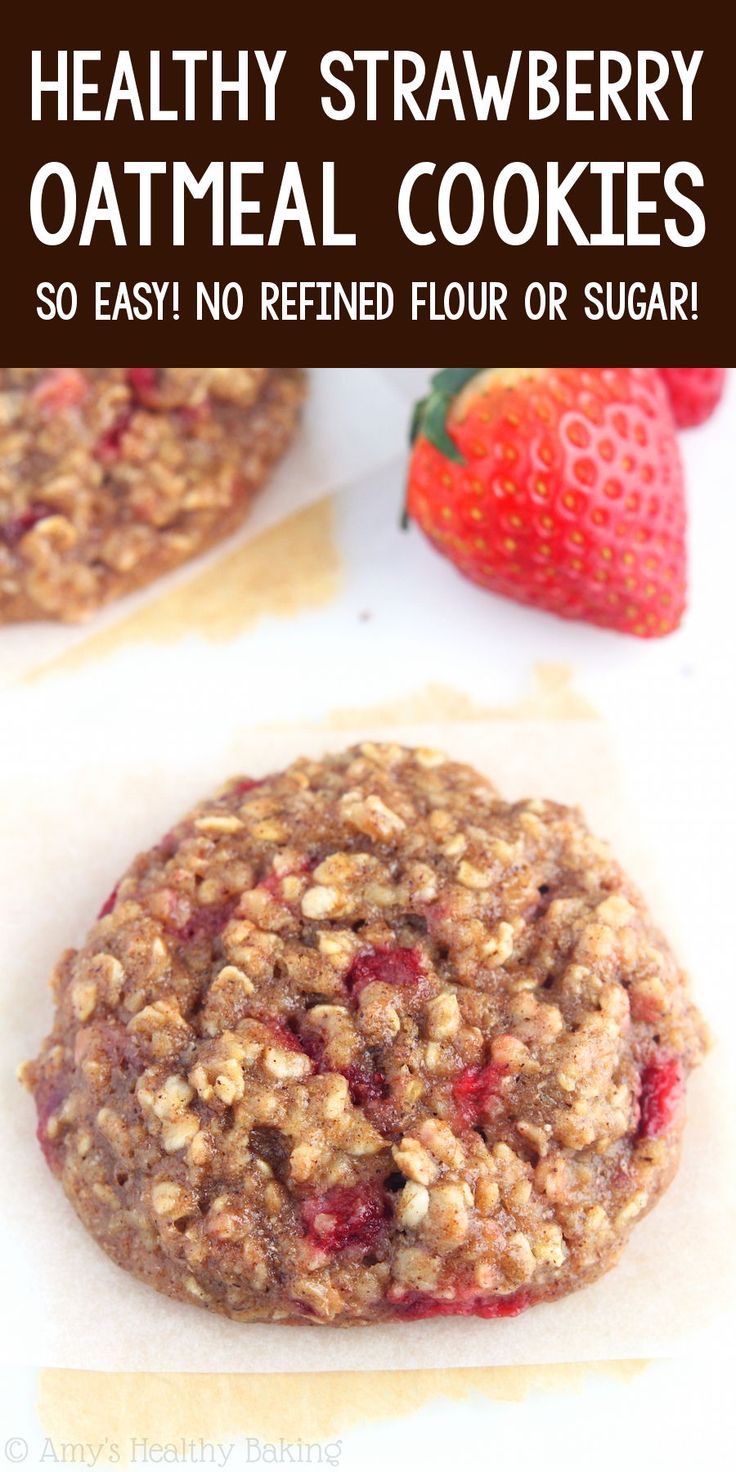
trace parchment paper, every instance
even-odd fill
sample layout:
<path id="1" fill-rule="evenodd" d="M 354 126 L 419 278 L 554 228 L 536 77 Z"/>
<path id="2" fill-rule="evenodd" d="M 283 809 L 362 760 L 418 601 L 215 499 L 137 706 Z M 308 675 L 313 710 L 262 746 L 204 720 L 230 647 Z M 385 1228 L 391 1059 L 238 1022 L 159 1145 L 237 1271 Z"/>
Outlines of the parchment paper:
<path id="1" fill-rule="evenodd" d="M 406 446 L 407 407 L 404 396 L 378 371 L 366 369 L 321 368 L 308 370 L 308 392 L 300 428 L 291 448 L 255 500 L 245 524 L 231 537 L 196 559 L 143 589 L 112 604 L 84 624 L 68 626 L 42 622 L 0 628 L 0 683 L 17 678 L 83 642 L 90 635 L 109 627 L 171 587 L 181 585 L 239 545 L 265 531 L 301 509 L 379 468 Z"/>
<path id="2" fill-rule="evenodd" d="M 194 800 L 232 772 L 264 773 L 306 751 L 316 753 L 349 742 L 352 733 L 323 731 L 258 731 L 244 724 L 245 706 L 221 710 L 215 722 L 208 704 L 151 724 L 115 719 L 86 728 L 73 705 L 56 702 L 53 715 L 58 765 L 50 764 L 41 704 L 30 707 L 14 721 L 0 779 L 0 860 L 4 921 L 0 952 L 0 984 L 4 1010 L 2 1037 L 2 1178 L 7 1223 L 4 1253 L 6 1322 L 14 1328 L 0 1343 L 4 1363 L 111 1370 L 228 1371 L 431 1368 L 640 1357 L 667 1354 L 692 1342 L 733 1304 L 733 1105 L 725 1064 L 718 1045 L 692 1083 L 684 1159 L 678 1179 L 654 1212 L 636 1228 L 620 1265 L 597 1284 L 557 1304 L 539 1307 L 517 1319 L 488 1323 L 465 1318 L 358 1330 L 302 1329 L 237 1325 L 161 1297 L 110 1264 L 79 1224 L 34 1144 L 34 1107 L 12 1078 L 16 1061 L 33 1053 L 52 1016 L 45 979 L 60 949 L 80 940 L 105 894 L 137 848 L 147 846 Z M 383 737 L 440 746 L 486 771 L 509 798 L 533 793 L 582 804 L 594 829 L 609 838 L 651 900 L 657 915 L 691 957 L 698 954 L 697 916 L 670 916 L 656 885 L 654 870 L 622 798 L 616 766 L 599 721 L 501 721 L 355 731 L 354 739 Z"/>

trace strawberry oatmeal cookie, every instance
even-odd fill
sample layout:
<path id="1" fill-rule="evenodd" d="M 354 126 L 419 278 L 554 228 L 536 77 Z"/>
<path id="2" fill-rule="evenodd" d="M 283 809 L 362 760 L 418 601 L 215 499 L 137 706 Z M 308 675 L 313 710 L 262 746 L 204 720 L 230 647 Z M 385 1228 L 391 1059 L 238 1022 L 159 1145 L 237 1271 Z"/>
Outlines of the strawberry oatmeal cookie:
<path id="1" fill-rule="evenodd" d="M 105 603 L 158 577 L 233 531 L 245 517 L 253 497 L 293 435 L 304 390 L 300 370 L 252 368 L 16 369 L 0 369 L 0 622 L 42 619 L 81 621 Z"/>
<path id="2" fill-rule="evenodd" d="M 321 761 L 303 760 L 265 780 L 234 779 L 134 862 L 104 904 L 83 948 L 64 954 L 53 977 L 57 1019 L 38 1059 L 22 1070 L 37 1103 L 41 1149 L 85 1225 L 113 1260 L 165 1293 L 239 1319 L 344 1325 L 450 1315 L 508 1316 L 581 1287 L 615 1264 L 633 1225 L 656 1203 L 676 1169 L 684 1116 L 686 1078 L 704 1051 L 704 1030 L 676 962 L 629 880 L 576 812 L 547 801 L 505 802 L 483 777 L 433 751 L 367 743 Z"/>

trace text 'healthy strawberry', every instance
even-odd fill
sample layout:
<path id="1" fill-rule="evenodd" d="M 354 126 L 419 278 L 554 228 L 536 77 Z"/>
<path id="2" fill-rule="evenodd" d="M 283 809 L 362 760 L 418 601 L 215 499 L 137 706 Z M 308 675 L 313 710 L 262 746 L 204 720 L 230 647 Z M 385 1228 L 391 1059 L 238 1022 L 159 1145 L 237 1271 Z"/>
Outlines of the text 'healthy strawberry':
<path id="1" fill-rule="evenodd" d="M 406 509 L 434 544 L 466 577 L 492 591 L 555 613 L 646 638 L 667 635 L 679 626 L 686 603 L 685 503 L 682 472 L 673 418 L 664 384 L 656 369 L 444 369 L 434 376 L 429 395 L 416 407 Z"/>

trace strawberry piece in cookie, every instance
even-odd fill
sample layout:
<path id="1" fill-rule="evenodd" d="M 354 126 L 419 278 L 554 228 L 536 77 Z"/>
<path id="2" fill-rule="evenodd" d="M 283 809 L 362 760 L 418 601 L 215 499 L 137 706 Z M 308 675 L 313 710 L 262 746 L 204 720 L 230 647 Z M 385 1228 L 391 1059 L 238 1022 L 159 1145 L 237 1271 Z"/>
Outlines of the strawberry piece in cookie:
<path id="1" fill-rule="evenodd" d="M 4 540 L 7 546 L 14 547 L 20 542 L 23 537 L 45 518 L 53 515 L 53 508 L 46 503 L 40 502 L 34 502 L 17 516 L 10 518 L 0 525 L 0 539 Z"/>
<path id="2" fill-rule="evenodd" d="M 142 402 L 146 402 L 157 386 L 158 377 L 157 370 L 149 367 L 142 368 L 128 368 L 127 373 L 128 381 L 136 395 Z"/>
<path id="3" fill-rule="evenodd" d="M 463 1124 L 472 1125 L 480 1119 L 491 1099 L 498 1096 L 501 1082 L 508 1070 L 505 1066 L 494 1063 L 466 1068 L 453 1083 L 452 1091 L 458 1110 L 458 1114 Z"/>
<path id="4" fill-rule="evenodd" d="M 103 903 L 98 912 L 97 919 L 102 919 L 112 912 L 117 902 L 119 885 L 116 884 Z"/>
<path id="5" fill-rule="evenodd" d="M 311 1243 L 331 1254 L 352 1247 L 367 1251 L 374 1248 L 383 1232 L 388 1214 L 388 1208 L 384 1192 L 379 1186 L 367 1184 L 349 1188 L 337 1188 L 318 1197 L 308 1199 L 302 1203 L 302 1213 Z"/>
<path id="6" fill-rule="evenodd" d="M 435 1298 L 426 1294 L 410 1294 L 396 1302 L 397 1315 L 406 1320 L 415 1320 L 438 1317 L 471 1316 L 489 1319 L 515 1317 L 535 1302 L 530 1294 L 522 1292 L 517 1293 L 494 1297 L 486 1297 L 476 1294 L 450 1299 Z"/>
<path id="7" fill-rule="evenodd" d="M 99 437 L 94 447 L 94 457 L 102 463 L 109 463 L 118 459 L 122 454 L 124 438 L 132 422 L 133 414 L 131 409 L 127 408 L 117 415 L 112 424 Z"/>
<path id="8" fill-rule="evenodd" d="M 668 1058 L 652 1062 L 644 1069 L 641 1082 L 639 1135 L 643 1138 L 655 1138 L 664 1133 L 671 1125 L 684 1092 L 684 1083 L 681 1065 L 677 1058 Z"/>
<path id="9" fill-rule="evenodd" d="M 392 986 L 414 988 L 420 985 L 424 978 L 421 954 L 416 948 L 401 947 L 397 948 L 383 948 L 357 956 L 348 973 L 347 980 L 348 991 L 356 999 L 367 985 L 378 982 Z"/>

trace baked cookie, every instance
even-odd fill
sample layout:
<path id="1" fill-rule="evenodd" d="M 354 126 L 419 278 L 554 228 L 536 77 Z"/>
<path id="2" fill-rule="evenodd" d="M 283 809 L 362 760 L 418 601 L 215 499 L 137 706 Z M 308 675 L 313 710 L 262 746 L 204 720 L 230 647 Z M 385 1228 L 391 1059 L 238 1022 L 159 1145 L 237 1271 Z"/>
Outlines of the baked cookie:
<path id="1" fill-rule="evenodd" d="M 41 369 L 0 369 L 0 622 L 40 619 L 81 620 L 105 603 L 158 577 L 232 532 L 245 517 L 253 496 L 293 436 L 303 393 L 302 373 L 295 369 L 235 368 Z"/>
<path id="2" fill-rule="evenodd" d="M 480 774 L 433 751 L 367 743 L 321 761 L 304 760 L 260 781 L 234 779 L 135 861 L 104 905 L 83 949 L 63 955 L 52 982 L 58 1008 L 53 1032 L 24 1078 L 36 1097 L 43 1153 L 87 1228 L 114 1260 L 158 1289 L 238 1319 L 345 1325 L 456 1314 L 502 1317 L 581 1287 L 616 1262 L 633 1224 L 656 1202 L 675 1172 L 683 1124 L 685 1079 L 704 1051 L 704 1030 L 681 972 L 632 885 L 576 812 L 544 800 L 506 803 Z"/>

